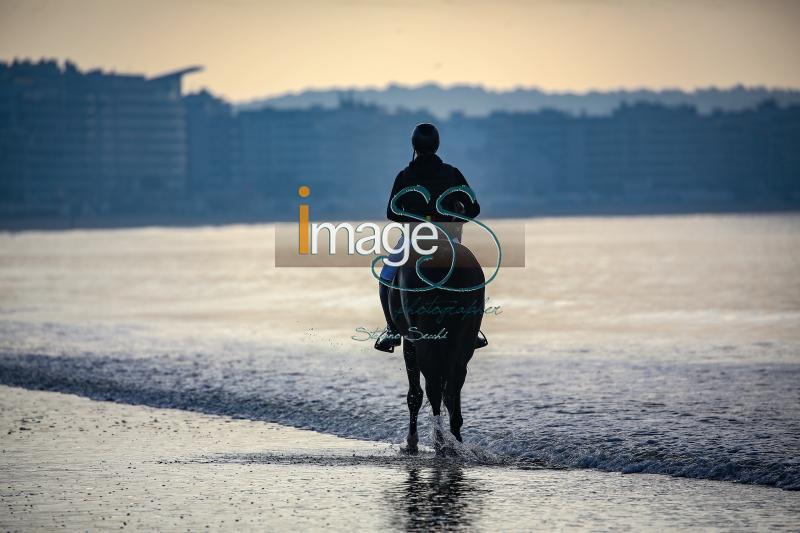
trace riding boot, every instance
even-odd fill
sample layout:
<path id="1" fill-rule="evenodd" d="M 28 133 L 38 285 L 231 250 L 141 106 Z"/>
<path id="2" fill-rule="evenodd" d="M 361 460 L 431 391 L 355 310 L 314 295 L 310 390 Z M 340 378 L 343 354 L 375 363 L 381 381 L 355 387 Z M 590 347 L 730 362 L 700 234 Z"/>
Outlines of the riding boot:
<path id="1" fill-rule="evenodd" d="M 475 347 L 475 349 L 479 349 L 487 346 L 488 345 L 488 341 L 486 337 L 480 329 L 476 338 Z"/>
<path id="2" fill-rule="evenodd" d="M 379 284 L 379 295 L 384 315 L 387 323 L 386 330 L 376 342 L 374 347 L 378 350 L 390 353 L 393 353 L 395 347 L 400 346 L 401 342 L 401 337 L 398 332 L 391 315 L 389 304 L 389 292 L 390 288 L 383 284 Z"/>

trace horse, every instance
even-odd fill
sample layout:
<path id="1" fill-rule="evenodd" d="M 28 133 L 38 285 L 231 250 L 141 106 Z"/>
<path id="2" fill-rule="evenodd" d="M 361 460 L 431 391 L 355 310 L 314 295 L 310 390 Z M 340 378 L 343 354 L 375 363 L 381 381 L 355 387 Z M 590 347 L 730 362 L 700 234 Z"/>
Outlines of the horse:
<path id="1" fill-rule="evenodd" d="M 409 428 L 406 440 L 406 451 L 414 455 L 418 450 L 417 418 L 423 402 L 423 390 L 420 384 L 420 373 L 425 377 L 425 390 L 435 417 L 439 417 L 443 398 L 449 415 L 450 433 L 462 443 L 461 390 L 465 382 L 468 364 L 473 355 L 484 312 L 485 277 L 480 264 L 469 249 L 454 240 L 451 245 L 455 248 L 455 265 L 450 276 L 440 288 L 417 292 L 406 289 L 430 288 L 430 284 L 421 278 L 415 269 L 420 255 L 412 250 L 409 260 L 399 268 L 395 280 L 396 286 L 402 288 L 390 290 L 389 303 L 394 322 L 403 337 L 403 351 L 409 386 L 407 397 L 409 416 Z M 450 270 L 453 254 L 449 240 L 429 241 L 438 248 L 436 252 L 420 265 L 421 272 L 430 282 L 440 283 Z M 454 453 L 447 445 L 439 423 L 434 430 L 434 447 L 437 453 Z M 446 289 L 467 289 L 462 292 Z"/>

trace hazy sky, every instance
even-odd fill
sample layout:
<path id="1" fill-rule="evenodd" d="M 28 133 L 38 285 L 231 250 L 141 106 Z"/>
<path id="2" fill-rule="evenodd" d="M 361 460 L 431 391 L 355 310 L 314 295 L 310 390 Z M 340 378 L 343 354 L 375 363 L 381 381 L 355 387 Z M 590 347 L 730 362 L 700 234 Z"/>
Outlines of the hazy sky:
<path id="1" fill-rule="evenodd" d="M 154 74 L 190 65 L 203 65 L 206 71 L 186 77 L 187 89 L 203 87 L 237 101 L 312 87 L 383 86 L 391 82 L 415 84 L 427 81 L 479 83 L 492 88 L 535 86 L 550 90 L 580 90 L 611 88 L 729 86 L 737 83 L 800 88 L 800 0 L 725 0 L 485 1 L 442 1 L 342 0 L 338 1 L 176 0 L 0 0 L 0 59 L 53 57 L 73 60 L 81 67 Z"/>

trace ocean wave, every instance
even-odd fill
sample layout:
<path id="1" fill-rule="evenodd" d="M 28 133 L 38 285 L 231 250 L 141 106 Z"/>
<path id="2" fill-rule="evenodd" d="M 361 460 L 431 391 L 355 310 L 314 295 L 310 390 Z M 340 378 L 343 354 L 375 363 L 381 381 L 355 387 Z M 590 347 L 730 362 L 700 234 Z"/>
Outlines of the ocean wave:
<path id="1" fill-rule="evenodd" d="M 535 465 L 559 468 L 590 468 L 627 473 L 649 473 L 776 486 L 788 490 L 800 490 L 800 408 L 797 401 L 800 384 L 800 364 L 640 363 L 587 358 L 567 359 L 475 356 L 464 391 L 464 437 L 469 448 L 508 459 L 518 466 Z M 147 357 L 111 357 L 90 353 L 62 355 L 0 352 L 0 384 L 75 394 L 101 400 L 188 410 L 278 423 L 353 438 L 401 443 L 407 430 L 406 387 L 402 358 L 358 355 L 298 353 L 260 349 L 239 355 L 214 353 L 170 354 Z M 430 435 L 430 421 L 423 415 L 419 435 Z"/>

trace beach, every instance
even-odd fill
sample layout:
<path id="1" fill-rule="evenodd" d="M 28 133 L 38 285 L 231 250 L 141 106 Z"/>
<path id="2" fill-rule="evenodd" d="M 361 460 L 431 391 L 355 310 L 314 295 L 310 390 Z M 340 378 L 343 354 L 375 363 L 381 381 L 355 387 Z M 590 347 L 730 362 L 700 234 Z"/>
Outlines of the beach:
<path id="1" fill-rule="evenodd" d="M 725 530 L 795 529 L 799 519 L 797 494 L 773 488 L 649 475 L 626 475 L 585 470 L 524 469 L 511 466 L 470 465 L 434 458 L 429 451 L 416 458 L 405 456 L 388 444 L 345 439 L 277 425 L 181 411 L 93 401 L 71 395 L 1 387 L 0 393 L 2 444 L 1 528 L 8 531 L 38 530 L 147 529 L 153 530 L 262 529 L 281 531 L 314 529 L 423 531 L 433 529 L 493 531 L 502 522 L 504 530 L 595 529 L 678 530 L 692 527 Z"/>
<path id="2" fill-rule="evenodd" d="M 485 317 L 483 329 L 491 343 L 472 359 L 463 393 L 464 440 L 472 454 L 456 462 L 436 460 L 429 450 L 414 459 L 399 453 L 407 430 L 406 379 L 403 358 L 374 351 L 370 343 L 354 339 L 359 325 L 371 330 L 382 324 L 377 291 L 368 271 L 355 268 L 275 268 L 273 225 L 3 233 L 0 237 L 0 398 L 2 409 L 3 530 L 126 528 L 171 530 L 239 528 L 243 529 L 541 530 L 564 529 L 797 529 L 800 519 L 800 336 L 800 218 L 796 215 L 702 216 L 533 219 L 525 221 L 527 267 L 504 269 L 486 293 L 499 312 Z M 430 405 L 424 404 L 420 421 L 422 445 L 430 446 Z"/>

